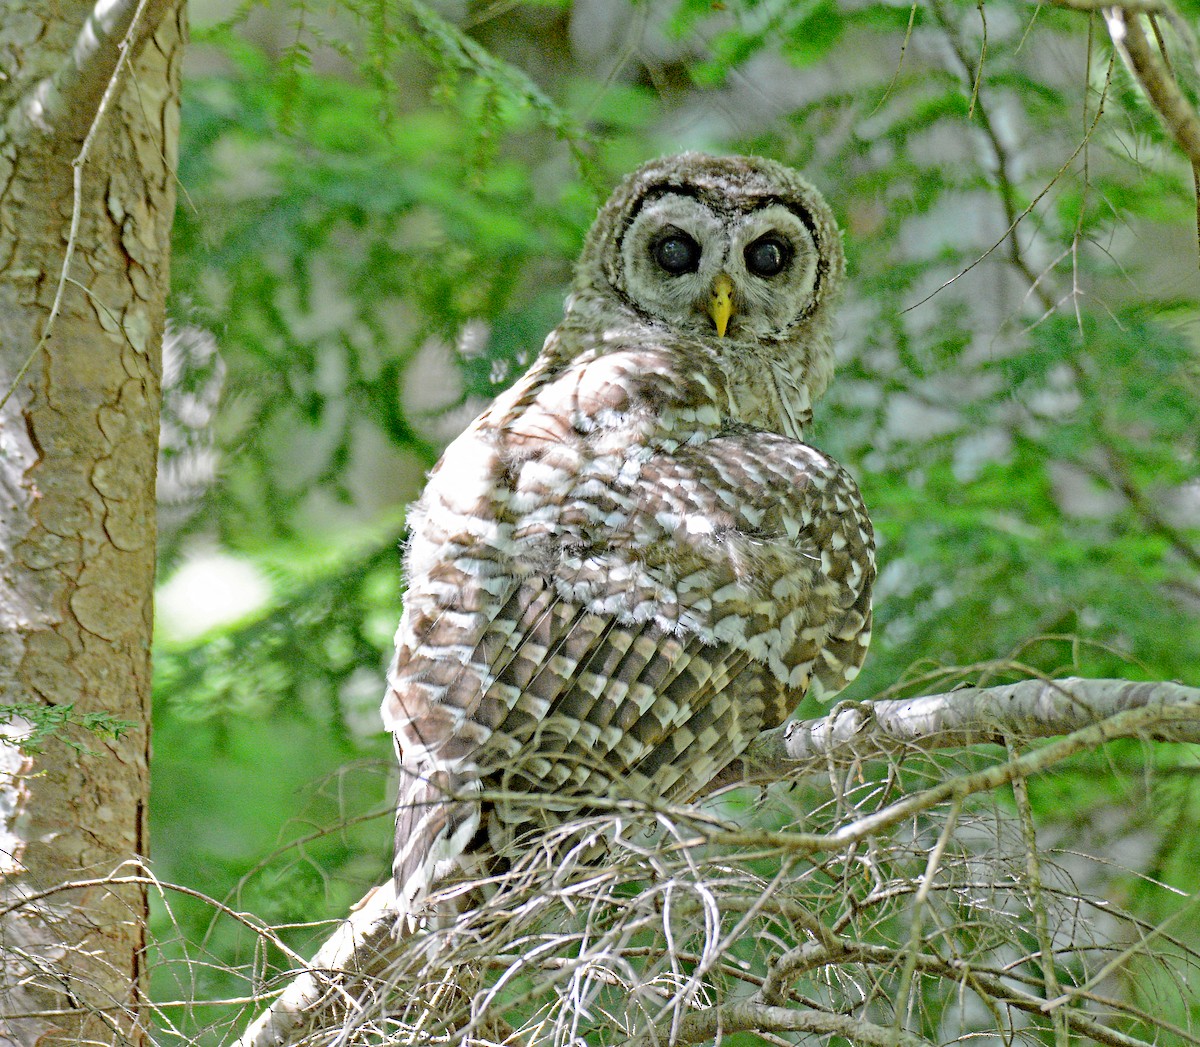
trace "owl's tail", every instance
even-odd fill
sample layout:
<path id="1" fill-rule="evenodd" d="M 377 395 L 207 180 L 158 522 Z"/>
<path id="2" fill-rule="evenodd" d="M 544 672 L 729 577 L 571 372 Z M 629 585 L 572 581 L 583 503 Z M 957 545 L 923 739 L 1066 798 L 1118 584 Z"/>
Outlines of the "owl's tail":
<path id="1" fill-rule="evenodd" d="M 415 768 L 402 763 L 397 812 L 393 876 L 396 894 L 395 905 L 399 916 L 414 925 L 422 914 L 424 900 L 435 884 L 457 867 L 480 825 L 481 813 L 478 776 L 441 766 Z"/>

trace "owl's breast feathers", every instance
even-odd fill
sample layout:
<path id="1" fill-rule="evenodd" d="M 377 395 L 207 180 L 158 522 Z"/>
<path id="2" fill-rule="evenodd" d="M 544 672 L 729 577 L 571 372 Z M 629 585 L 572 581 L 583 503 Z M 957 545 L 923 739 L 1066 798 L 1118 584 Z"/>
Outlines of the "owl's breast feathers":
<path id="1" fill-rule="evenodd" d="M 478 806 L 469 795 L 482 786 L 524 793 L 527 803 L 496 810 L 503 822 L 542 821 L 569 796 L 691 799 L 763 729 L 780 723 L 806 692 L 832 695 L 856 675 L 869 642 L 874 561 L 871 526 L 855 485 L 837 464 L 801 442 L 737 424 L 719 366 L 693 359 L 684 370 L 676 356 L 652 346 L 584 354 L 556 369 L 538 364 L 448 448 L 412 516 L 407 590 L 383 712 L 413 786 L 435 810 L 398 829 L 397 879 L 405 875 L 404 833 L 437 831 L 446 858 L 478 827 Z M 465 802 L 454 805 L 432 803 L 449 792 Z"/>

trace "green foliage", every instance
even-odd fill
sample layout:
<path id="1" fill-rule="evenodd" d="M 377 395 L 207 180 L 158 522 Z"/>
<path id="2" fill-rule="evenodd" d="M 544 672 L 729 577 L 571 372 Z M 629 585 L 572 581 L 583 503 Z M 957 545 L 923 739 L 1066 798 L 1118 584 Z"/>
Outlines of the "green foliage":
<path id="1" fill-rule="evenodd" d="M 352 0 L 341 6 L 289 5 L 284 45 L 264 51 L 239 19 L 195 33 L 211 70 L 186 82 L 173 274 L 178 316 L 214 331 L 227 369 L 216 433 L 220 477 L 164 543 L 164 576 L 200 541 L 253 561 L 272 583 L 266 607 L 192 640 L 164 639 L 157 652 L 154 847 L 165 874 L 282 922 L 339 912 L 387 866 L 387 745 L 372 716 L 401 603 L 399 514 L 450 433 L 438 420 L 446 411 L 477 406 L 520 373 L 557 319 L 583 233 L 608 185 L 640 160 L 685 146 L 764 153 L 803 168 L 827 193 L 845 228 L 851 287 L 843 313 L 838 373 L 809 437 L 857 475 L 878 530 L 880 575 L 874 648 L 850 698 L 1047 672 L 1200 682 L 1200 528 L 1196 511 L 1200 392 L 1192 175 L 1108 47 L 1089 41 L 1086 15 L 1007 2 L 921 4 L 682 0 L 622 8 L 611 46 L 563 32 L 570 6 L 525 5 L 455 21 L 416 1 Z M 1196 795 L 1185 749 L 1128 746 L 1079 761 L 1033 788 L 1037 814 L 1082 835 L 1128 797 L 1107 769 L 1152 767 L 1165 784 L 1142 828 L 1164 842 L 1138 875 L 1182 885 L 1194 863 Z M 215 959 L 245 958 L 246 938 L 222 940 L 201 903 L 160 910 L 155 925 L 175 957 L 203 942 Z M 155 990 L 174 995 L 169 968 Z"/>
<path id="2" fill-rule="evenodd" d="M 272 603 L 232 625 L 181 643 L 161 642 L 157 653 L 156 684 L 169 697 L 170 715 L 188 722 L 216 721 L 218 727 L 230 719 L 279 713 L 301 719 L 316 713 L 334 734 L 345 734 L 339 691 L 352 684 L 356 673 L 365 666 L 376 668 L 386 661 L 395 627 L 393 608 L 400 585 L 398 541 L 394 533 L 389 539 L 361 541 L 333 554 L 311 543 L 274 545 L 259 561 L 274 582 Z"/>
<path id="3" fill-rule="evenodd" d="M 86 742 L 78 737 L 78 731 L 68 730 L 75 727 L 97 739 L 110 738 L 114 740 L 140 725 L 102 712 L 88 712 L 76 714 L 74 704 L 54 705 L 26 702 L 9 702 L 0 707 L 0 726 L 9 727 L 12 733 L 0 731 L 0 745 L 15 746 L 25 753 L 35 754 L 43 752 L 50 741 L 60 743 L 80 753 L 89 752 Z"/>

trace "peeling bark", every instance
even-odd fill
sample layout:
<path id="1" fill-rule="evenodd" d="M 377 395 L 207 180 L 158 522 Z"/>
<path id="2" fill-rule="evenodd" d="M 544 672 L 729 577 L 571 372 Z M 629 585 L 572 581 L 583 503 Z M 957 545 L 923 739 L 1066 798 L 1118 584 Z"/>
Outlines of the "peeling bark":
<path id="1" fill-rule="evenodd" d="M 144 888 L 126 885 L 57 894 L 53 903 L 20 904 L 26 894 L 83 876 L 106 876 L 147 853 L 144 817 L 148 788 L 151 607 L 155 544 L 154 497 L 162 329 L 178 133 L 178 93 L 184 22 L 179 0 L 8 0 L 0 27 L 0 272 L 0 398 L 12 391 L 0 414 L 0 729 L 9 739 L 0 739 L 0 1045 L 142 1041 L 138 1017 L 146 911 Z M 68 724 L 37 753 L 24 754 L 11 743 L 27 725 L 10 710 L 14 704 L 73 711 L 72 719 L 99 712 L 136 725 L 115 739 Z M 70 257 L 69 280 L 60 288 L 64 260 Z"/>

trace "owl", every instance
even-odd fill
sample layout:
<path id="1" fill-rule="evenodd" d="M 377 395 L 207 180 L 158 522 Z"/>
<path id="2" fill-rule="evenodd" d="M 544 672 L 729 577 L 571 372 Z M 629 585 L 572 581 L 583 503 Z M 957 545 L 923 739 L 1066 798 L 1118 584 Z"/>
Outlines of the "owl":
<path id="1" fill-rule="evenodd" d="M 767 159 L 685 154 L 648 163 L 619 184 L 587 235 L 562 323 L 550 333 L 533 365 L 447 448 L 410 515 L 404 603 L 382 711 L 401 763 L 393 882 L 401 915 L 415 920 L 431 887 L 456 868 L 485 868 L 526 837 L 595 804 L 689 802 L 763 730 L 780 724 L 806 693 L 827 699 L 855 678 L 870 642 L 874 553 L 872 528 L 855 483 L 838 464 L 802 441 L 803 428 L 832 373 L 831 322 L 845 269 L 840 233 L 823 197 L 795 171 Z"/>

